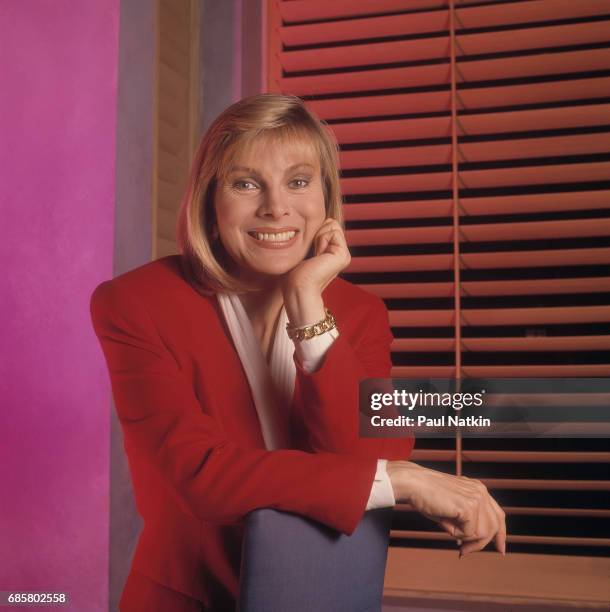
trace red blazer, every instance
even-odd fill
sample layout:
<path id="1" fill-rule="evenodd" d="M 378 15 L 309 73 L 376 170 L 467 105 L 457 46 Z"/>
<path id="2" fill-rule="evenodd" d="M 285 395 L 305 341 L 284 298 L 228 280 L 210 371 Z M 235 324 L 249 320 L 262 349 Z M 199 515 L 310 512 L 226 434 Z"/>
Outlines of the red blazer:
<path id="1" fill-rule="evenodd" d="M 297 372 L 290 417 L 292 449 L 266 450 L 248 382 L 215 297 L 203 297 L 190 285 L 182 271 L 180 256 L 166 256 L 97 286 L 91 298 L 92 322 L 106 358 L 117 412 L 122 426 L 137 507 L 144 522 L 131 567 L 166 586 L 200 600 L 211 610 L 233 610 L 237 593 L 244 516 L 254 509 L 266 507 L 300 514 L 349 535 L 363 516 L 379 458 L 408 460 L 414 444 L 413 438 L 374 439 L 358 437 L 358 381 L 368 377 L 390 377 L 390 344 L 392 340 L 387 311 L 381 299 L 338 277 L 323 292 L 324 303 L 335 315 L 340 333 L 315 373 L 306 373 L 295 358 Z"/>

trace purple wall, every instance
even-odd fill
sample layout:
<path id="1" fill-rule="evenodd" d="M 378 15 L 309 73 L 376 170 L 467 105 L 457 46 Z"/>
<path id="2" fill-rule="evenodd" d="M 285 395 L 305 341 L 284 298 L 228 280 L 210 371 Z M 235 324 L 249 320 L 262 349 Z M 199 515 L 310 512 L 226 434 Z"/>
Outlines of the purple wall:
<path id="1" fill-rule="evenodd" d="M 68 591 L 72 604 L 64 609 L 93 612 L 108 609 L 109 418 L 109 379 L 89 320 L 88 299 L 95 284 L 112 276 L 115 184 L 115 141 L 117 84 L 119 0 L 0 2 L 0 81 L 3 91 L 0 107 L 0 171 L 2 178 L 0 201 L 2 223 L 0 293 L 0 398 L 2 421 L 0 445 L 1 500 L 0 505 L 0 590 Z"/>

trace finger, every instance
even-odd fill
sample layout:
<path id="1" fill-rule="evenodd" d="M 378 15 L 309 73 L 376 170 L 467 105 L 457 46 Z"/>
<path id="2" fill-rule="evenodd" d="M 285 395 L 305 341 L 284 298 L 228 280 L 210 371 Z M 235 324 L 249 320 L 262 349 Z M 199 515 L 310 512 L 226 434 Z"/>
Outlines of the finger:
<path id="1" fill-rule="evenodd" d="M 501 507 L 497 503 L 494 498 L 490 496 L 490 500 L 493 508 L 498 518 L 499 524 L 499 529 L 495 537 L 495 544 L 498 551 L 505 555 L 506 553 L 506 539 L 507 535 L 506 530 L 506 525 L 505 514 Z"/>
<path id="2" fill-rule="evenodd" d="M 469 553 L 482 550 L 486 547 L 493 537 L 493 533 L 492 533 L 486 537 L 475 539 L 466 543 L 461 546 L 460 550 L 462 557 Z"/>
<path id="3" fill-rule="evenodd" d="M 316 255 L 323 253 L 327 250 L 330 240 L 329 232 L 325 232 L 316 238 L 315 251 Z"/>
<path id="4" fill-rule="evenodd" d="M 339 254 L 342 250 L 347 250 L 347 246 L 345 240 L 343 239 L 340 230 L 332 229 L 321 234 L 317 239 L 317 254 L 328 252 L 335 254 Z"/>
<path id="5" fill-rule="evenodd" d="M 475 539 L 479 539 L 474 536 L 468 536 L 464 534 L 460 527 L 455 524 L 451 519 L 442 518 L 436 521 L 440 526 L 452 536 L 457 539 L 468 541 Z"/>
<path id="6" fill-rule="evenodd" d="M 468 498 L 467 503 L 467 507 L 459 511 L 457 516 L 455 519 L 460 527 L 464 537 L 468 538 L 479 537 L 477 533 L 478 521 L 478 514 L 479 510 L 478 503 L 472 498 Z"/>
<path id="7" fill-rule="evenodd" d="M 437 521 L 440 526 L 452 536 L 456 538 L 463 537 L 464 535 L 460 528 L 455 525 L 451 520 L 447 519 L 440 519 Z"/>
<path id="8" fill-rule="evenodd" d="M 477 529 L 479 538 L 461 546 L 461 552 L 462 556 L 470 552 L 479 551 L 485 548 L 495 535 L 499 528 L 499 521 L 494 509 L 489 501 L 491 499 L 488 494 L 483 501 L 483 506 L 479 513 L 480 521 Z"/>
<path id="9" fill-rule="evenodd" d="M 322 233 L 326 231 L 330 228 L 335 224 L 339 225 L 338 224 L 335 219 L 331 218 L 327 218 L 321 225 L 318 229 L 317 231 L 318 233 Z"/>

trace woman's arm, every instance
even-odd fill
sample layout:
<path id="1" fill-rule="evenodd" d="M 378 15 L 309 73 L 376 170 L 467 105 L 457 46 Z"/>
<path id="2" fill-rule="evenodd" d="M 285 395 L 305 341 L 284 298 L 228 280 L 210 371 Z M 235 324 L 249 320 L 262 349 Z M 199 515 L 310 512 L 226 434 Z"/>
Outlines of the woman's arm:
<path id="1" fill-rule="evenodd" d="M 299 404 L 295 416 L 303 421 L 309 444 L 318 451 L 331 449 L 337 452 L 393 459 L 387 466 L 395 498 L 400 501 L 407 501 L 418 511 L 435 521 L 453 536 L 467 542 L 461 545 L 461 555 L 483 548 L 494 537 L 497 549 L 504 552 L 506 533 L 504 513 L 480 481 L 464 477 L 456 477 L 422 467 L 408 461 L 414 439 L 359 439 L 357 420 L 354 415 L 358 410 L 357 382 L 363 378 L 388 378 L 391 370 L 390 345 L 392 339 L 385 305 L 378 299 L 362 326 L 366 329 L 365 337 L 352 348 L 341 334 L 328 350 L 321 367 L 314 374 L 307 374 L 296 361 Z M 316 256 L 303 262 L 290 273 L 283 286 L 287 314 L 293 325 L 300 326 L 303 319 L 310 320 L 321 308 L 321 292 L 335 276 L 348 265 L 351 259 L 343 231 L 339 223 L 327 218 L 315 238 Z"/>
<path id="2" fill-rule="evenodd" d="M 146 308 L 126 284 L 115 280 L 99 285 L 91 297 L 91 317 L 107 362 L 117 413 L 123 429 L 126 449 L 133 470 L 140 465 L 153 469 L 166 484 L 184 510 L 202 521 L 218 523 L 240 522 L 251 510 L 264 507 L 297 513 L 318 521 L 346 534 L 352 534 L 362 516 L 376 469 L 376 461 L 370 458 L 330 453 L 311 453 L 295 450 L 246 449 L 238 446 L 226 437 L 214 419 L 203 412 L 191 385 L 164 344 Z"/>
<path id="3" fill-rule="evenodd" d="M 379 439 L 359 438 L 357 414 L 358 410 L 358 382 L 363 378 L 389 378 L 391 374 L 390 344 L 392 339 L 386 307 L 377 297 L 366 316 L 366 330 L 353 348 L 347 341 L 340 344 L 341 334 L 326 351 L 321 366 L 311 374 L 297 364 L 296 416 L 301 420 L 307 433 L 307 442 L 316 451 L 324 450 L 390 459 L 387 468 L 395 499 L 409 503 L 416 511 L 433 520 L 454 537 L 461 540 L 461 555 L 482 549 L 494 538 L 497 550 L 505 552 L 506 529 L 504 513 L 480 481 L 464 477 L 459 477 L 428 469 L 406 460 L 410 455 L 414 440 L 410 437 L 399 439 Z"/>
<path id="4" fill-rule="evenodd" d="M 387 308 L 380 298 L 370 294 L 365 301 L 354 305 L 354 316 L 358 330 L 351 343 L 341 329 L 341 320 L 337 320 L 339 335 L 327 350 L 317 370 L 309 372 L 304 369 L 295 355 L 294 359 L 296 368 L 295 399 L 293 406 L 293 428 L 301 437 L 295 441 L 302 443 L 306 449 L 318 452 L 331 452 L 353 454 L 367 457 L 408 460 L 414 445 L 413 435 L 409 435 L 399 438 L 365 438 L 360 436 L 360 421 L 367 417 L 359 411 L 359 386 L 361 381 L 367 378 L 391 378 L 391 343 L 393 339 L 389 323 Z"/>
<path id="5" fill-rule="evenodd" d="M 408 459 L 414 444 L 412 434 L 401 438 L 360 438 L 361 419 L 367 420 L 359 411 L 359 382 L 367 378 L 390 378 L 392 365 L 390 348 L 393 338 L 389 324 L 388 313 L 383 300 L 369 293 L 366 298 L 352 305 L 351 320 L 356 320 L 357 329 L 351 330 L 349 342 L 346 334 L 341 332 L 342 320 L 336 320 L 340 333 L 328 349 L 320 367 L 313 373 L 306 372 L 294 355 L 296 369 L 295 398 L 292 415 L 293 430 L 297 435 L 294 441 L 297 446 L 320 452 L 327 451 L 380 459 Z M 288 318 L 292 326 L 299 327 L 324 318 L 323 292 L 336 276 L 349 265 L 351 258 L 342 227 L 337 220 L 328 217 L 317 231 L 313 241 L 315 255 L 296 266 L 282 281 L 282 292 Z"/>

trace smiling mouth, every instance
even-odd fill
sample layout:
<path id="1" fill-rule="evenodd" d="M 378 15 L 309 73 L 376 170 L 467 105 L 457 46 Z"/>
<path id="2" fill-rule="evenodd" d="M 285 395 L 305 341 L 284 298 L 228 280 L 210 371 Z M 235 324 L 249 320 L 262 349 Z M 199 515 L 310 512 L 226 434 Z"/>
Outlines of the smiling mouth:
<path id="1" fill-rule="evenodd" d="M 248 232 L 248 234 L 257 240 L 262 242 L 277 243 L 288 242 L 296 236 L 297 232 L 293 230 L 289 231 L 274 233 Z"/>

